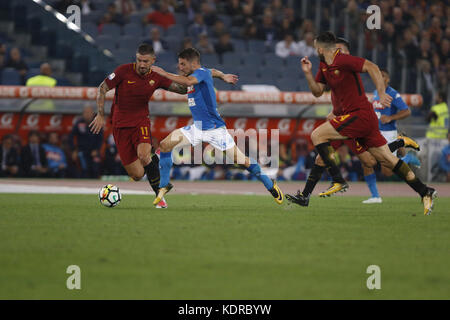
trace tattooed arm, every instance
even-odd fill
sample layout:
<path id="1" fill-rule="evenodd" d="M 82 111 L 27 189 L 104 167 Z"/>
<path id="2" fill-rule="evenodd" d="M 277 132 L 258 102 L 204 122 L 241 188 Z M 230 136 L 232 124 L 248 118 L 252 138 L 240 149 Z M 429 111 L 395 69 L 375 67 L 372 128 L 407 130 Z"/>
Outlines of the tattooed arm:
<path id="1" fill-rule="evenodd" d="M 187 92 L 187 87 L 184 85 L 174 82 L 172 82 L 170 86 L 169 86 L 167 90 L 173 92 L 180 94 L 186 94 Z"/>
<path id="2" fill-rule="evenodd" d="M 104 109 L 105 97 L 106 93 L 110 90 L 104 80 L 98 88 L 96 102 L 97 100 L 97 115 L 89 125 L 90 128 L 93 133 L 98 134 L 104 126 L 105 124 Z"/>

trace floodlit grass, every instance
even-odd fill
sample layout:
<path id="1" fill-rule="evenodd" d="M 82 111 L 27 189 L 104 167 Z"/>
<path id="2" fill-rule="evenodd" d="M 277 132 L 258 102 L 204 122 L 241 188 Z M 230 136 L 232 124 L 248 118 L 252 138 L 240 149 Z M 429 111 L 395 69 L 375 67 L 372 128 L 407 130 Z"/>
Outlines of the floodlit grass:
<path id="1" fill-rule="evenodd" d="M 96 195 L 0 194 L 0 299 L 450 299 L 450 198 L 438 198 L 432 216 L 423 216 L 423 208 L 419 198 L 385 198 L 382 205 L 361 205 L 361 197 L 340 196 L 324 199 L 313 197 L 308 208 L 287 205 L 279 206 L 268 196 L 168 195 L 169 209 L 157 210 L 152 207 L 152 197 L 125 195 L 117 208 L 105 208 L 100 205 Z M 66 267 L 77 264 L 81 269 L 81 290 L 68 290 Z M 368 265 L 378 265 L 381 270 L 381 290 L 367 290 Z"/>

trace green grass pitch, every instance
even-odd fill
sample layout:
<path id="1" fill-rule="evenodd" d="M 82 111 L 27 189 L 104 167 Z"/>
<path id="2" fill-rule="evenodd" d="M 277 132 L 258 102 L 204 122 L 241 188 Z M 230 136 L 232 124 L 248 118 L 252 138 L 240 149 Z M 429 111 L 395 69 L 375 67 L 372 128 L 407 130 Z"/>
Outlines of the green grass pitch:
<path id="1" fill-rule="evenodd" d="M 432 216 L 422 216 L 423 208 L 418 198 L 385 198 L 382 205 L 361 205 L 361 197 L 340 196 L 324 199 L 312 197 L 309 208 L 279 206 L 268 196 L 168 195 L 169 209 L 157 210 L 151 206 L 152 196 L 125 195 L 119 206 L 111 209 L 101 206 L 96 195 L 0 194 L 0 299 L 450 299 L 450 198 L 438 198 Z M 81 269 L 81 290 L 67 290 L 66 285 L 67 275 L 66 270 L 69 265 L 78 265 Z M 368 265 L 379 265 L 381 272 L 381 290 L 369 290 L 366 286 Z"/>

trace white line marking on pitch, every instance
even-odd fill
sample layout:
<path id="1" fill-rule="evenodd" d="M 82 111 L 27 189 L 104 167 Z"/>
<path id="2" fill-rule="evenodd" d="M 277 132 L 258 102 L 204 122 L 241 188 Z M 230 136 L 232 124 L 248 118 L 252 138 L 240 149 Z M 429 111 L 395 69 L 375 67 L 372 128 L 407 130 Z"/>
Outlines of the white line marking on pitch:
<path id="1" fill-rule="evenodd" d="M 29 185 L 14 184 L 0 184 L 0 193 L 34 193 L 57 194 L 97 194 L 99 189 L 95 188 L 76 187 L 56 186 Z M 130 190 L 126 189 L 120 189 L 122 194 L 149 194 L 149 191 Z"/>

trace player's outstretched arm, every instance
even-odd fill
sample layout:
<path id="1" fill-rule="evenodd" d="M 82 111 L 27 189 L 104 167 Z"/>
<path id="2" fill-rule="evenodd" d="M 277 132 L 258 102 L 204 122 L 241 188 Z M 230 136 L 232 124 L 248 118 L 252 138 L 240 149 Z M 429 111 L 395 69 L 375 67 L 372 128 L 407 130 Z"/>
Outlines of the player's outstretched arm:
<path id="1" fill-rule="evenodd" d="M 186 94 L 187 92 L 187 86 L 174 82 L 172 82 L 170 86 L 166 89 L 169 91 L 174 92 L 180 94 Z"/>
<path id="2" fill-rule="evenodd" d="M 383 124 L 392 122 L 392 121 L 396 120 L 400 120 L 406 118 L 410 115 L 411 115 L 411 111 L 409 108 L 400 111 L 394 114 L 389 116 L 387 115 L 381 115 L 380 120 Z"/>
<path id="3" fill-rule="evenodd" d="M 195 77 L 191 76 L 185 77 L 187 76 L 178 75 L 170 73 L 159 67 L 152 65 L 151 70 L 161 75 L 162 76 L 167 78 L 175 82 L 185 86 L 191 86 L 197 84 L 198 84 L 198 80 Z"/>
<path id="4" fill-rule="evenodd" d="M 308 82 L 308 85 L 312 93 L 315 97 L 319 97 L 323 94 L 325 87 L 325 85 L 321 83 L 315 81 L 315 79 L 312 73 L 312 64 L 309 60 L 308 57 L 305 57 L 301 59 L 301 66 L 306 78 Z"/>
<path id="5" fill-rule="evenodd" d="M 378 66 L 372 62 L 368 60 L 365 60 L 362 70 L 362 72 L 368 72 L 376 88 L 380 98 L 380 102 L 383 106 L 388 107 L 390 107 L 392 101 L 392 97 L 386 93 L 386 88 L 384 83 L 383 78 Z"/>
<path id="6" fill-rule="evenodd" d="M 225 82 L 232 84 L 236 84 L 239 79 L 237 75 L 231 74 L 225 74 L 221 71 L 216 69 L 210 69 L 212 73 L 212 77 L 221 79 L 222 80 Z"/>
<path id="7" fill-rule="evenodd" d="M 97 114 L 93 120 L 89 125 L 89 126 L 91 130 L 94 134 L 98 134 L 101 131 L 105 124 L 104 111 L 105 96 L 108 91 L 110 90 L 107 84 L 103 81 L 98 88 L 96 102 L 97 100 Z"/>

